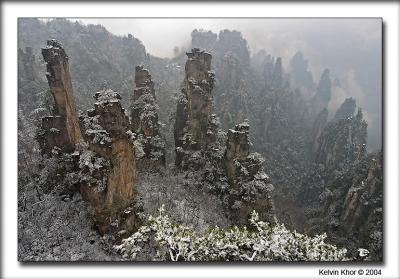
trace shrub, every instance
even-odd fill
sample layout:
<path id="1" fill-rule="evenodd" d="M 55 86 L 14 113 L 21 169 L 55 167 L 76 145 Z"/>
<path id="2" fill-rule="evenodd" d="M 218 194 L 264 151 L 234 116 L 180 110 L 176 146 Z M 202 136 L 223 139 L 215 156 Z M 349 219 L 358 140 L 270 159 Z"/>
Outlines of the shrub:
<path id="1" fill-rule="evenodd" d="M 251 228 L 241 227 L 223 228 L 215 227 L 202 234 L 186 226 L 172 223 L 163 206 L 162 206 L 157 217 L 150 216 L 146 225 L 142 226 L 138 231 L 128 238 L 123 240 L 121 244 L 113 247 L 127 259 L 133 260 L 144 251 L 144 245 L 153 245 L 156 252 L 152 260 L 189 261 L 340 261 L 349 260 L 346 256 L 347 250 L 325 243 L 326 234 L 318 235 L 311 237 L 286 229 L 283 224 L 271 224 L 259 220 L 258 214 L 254 210 L 250 219 Z"/>

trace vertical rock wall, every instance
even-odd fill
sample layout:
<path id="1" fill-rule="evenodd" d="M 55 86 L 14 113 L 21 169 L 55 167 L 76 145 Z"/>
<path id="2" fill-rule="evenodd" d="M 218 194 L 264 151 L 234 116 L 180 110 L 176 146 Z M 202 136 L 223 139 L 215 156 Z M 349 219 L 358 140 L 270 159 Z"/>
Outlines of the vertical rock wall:
<path id="1" fill-rule="evenodd" d="M 308 69 L 308 62 L 303 56 L 302 52 L 298 51 L 292 58 L 290 62 L 290 81 L 293 88 L 298 88 L 303 96 L 308 99 L 310 97 L 310 93 L 313 92 L 315 87 L 312 74 Z"/>
<path id="2" fill-rule="evenodd" d="M 154 83 L 148 70 L 143 68 L 143 66 L 137 66 L 135 69 L 135 82 L 136 86 L 133 93 L 131 111 L 132 131 L 136 133 L 137 137 L 136 143 L 143 152 L 140 154 L 136 154 L 139 160 L 138 164 L 141 170 L 151 171 L 155 171 L 165 166 L 165 142 L 159 133 L 160 129 L 158 121 L 158 107 L 156 101 L 155 94 Z"/>
<path id="3" fill-rule="evenodd" d="M 70 74 L 68 57 L 61 44 L 54 40 L 49 40 L 46 47 L 42 49 L 42 54 L 46 64 L 46 75 L 51 92 L 54 98 L 55 104 L 54 110 L 55 116 L 46 117 L 43 120 L 42 130 L 39 135 L 42 151 L 49 153 L 55 145 L 65 151 L 69 152 L 75 149 L 76 145 L 82 141 L 82 135 L 79 124 L 79 118 L 76 109 Z"/>
<path id="4" fill-rule="evenodd" d="M 314 233 L 327 232 L 330 237 L 332 242 L 348 248 L 350 254 L 357 255 L 357 249 L 361 247 L 367 249 L 370 253 L 370 259 L 374 261 L 381 261 L 383 255 L 382 251 L 383 243 L 383 184 L 382 153 L 379 152 L 368 155 L 357 162 L 334 179 L 327 182 L 327 186 L 320 196 L 321 204 L 314 220 Z"/>
<path id="5" fill-rule="evenodd" d="M 200 30 L 194 29 L 191 34 L 192 42 L 192 46 L 198 48 L 204 49 L 208 51 L 210 51 L 216 47 L 218 35 L 214 33 L 211 31 L 206 31 Z"/>
<path id="6" fill-rule="evenodd" d="M 327 123 L 328 117 L 328 111 L 325 107 L 318 115 L 315 121 L 314 122 L 311 134 L 312 138 L 312 143 L 311 141 L 312 148 L 311 146 L 312 153 L 315 153 L 317 151 L 318 147 L 318 141 L 321 134 Z"/>
<path id="7" fill-rule="evenodd" d="M 310 103 L 311 107 L 311 118 L 315 118 L 321 110 L 328 107 L 329 102 L 331 99 L 331 86 L 330 71 L 327 69 L 325 69 L 322 74 L 319 82 L 317 86 L 316 92 L 312 99 Z"/>
<path id="8" fill-rule="evenodd" d="M 152 136 L 158 134 L 158 116 L 156 111 L 155 102 L 155 95 L 154 84 L 148 71 L 141 66 L 137 66 L 135 69 L 135 82 L 136 86 L 133 93 L 132 99 L 133 103 L 131 109 L 132 131 L 136 131 L 143 132 L 145 136 Z M 146 116 L 142 114 L 146 112 Z"/>
<path id="9" fill-rule="evenodd" d="M 367 130 L 367 124 L 364 119 L 361 109 L 355 114 L 355 100 L 348 98 L 343 103 L 336 113 L 334 118 L 325 126 L 319 136 L 317 136 L 327 118 L 326 108 L 320 113 L 314 125 L 314 130 L 313 134 L 315 142 L 314 163 L 309 167 L 309 171 L 302 179 L 302 183 L 298 195 L 299 201 L 307 210 L 309 226 L 309 233 L 318 233 L 327 232 L 332 242 L 338 245 L 347 247 L 351 255 L 356 255 L 358 248 L 362 247 L 367 249 L 371 252 L 370 257 L 374 260 L 381 260 L 382 254 L 382 228 L 383 220 L 382 207 L 383 201 L 382 153 L 367 154 L 366 148 Z"/>
<path id="10" fill-rule="evenodd" d="M 36 58 L 32 51 L 32 47 L 27 47 L 26 46 L 25 51 L 19 48 L 18 51 L 19 60 L 18 58 L 19 65 L 17 66 L 21 69 L 21 74 L 28 80 L 32 81 L 37 79 L 38 78 L 36 68 Z"/>
<path id="11" fill-rule="evenodd" d="M 214 75 L 211 71 L 211 55 L 194 47 L 192 51 L 187 53 L 188 59 L 185 66 L 185 77 L 181 93 L 178 98 L 177 107 L 176 120 L 174 128 L 175 145 L 177 154 L 176 161 L 176 165 L 180 165 L 184 151 L 187 150 L 200 150 L 210 143 L 210 126 L 212 106 L 212 96 L 211 92 L 214 84 Z"/>
<path id="12" fill-rule="evenodd" d="M 336 120 L 340 119 L 344 119 L 350 117 L 351 117 L 354 115 L 356 107 L 356 103 L 355 99 L 351 98 L 346 98 L 345 100 L 336 112 L 334 117 Z"/>
<path id="13" fill-rule="evenodd" d="M 352 116 L 334 121 L 332 121 L 325 127 L 318 140 L 318 147 L 315 156 L 315 162 L 318 164 L 322 164 L 328 170 L 340 170 L 348 167 L 357 160 L 361 160 L 367 153 L 366 148 L 367 124 L 363 118 L 361 109 L 359 110 L 356 116 Z"/>
<path id="14" fill-rule="evenodd" d="M 212 98 L 211 91 L 213 87 L 213 81 L 214 83 L 213 74 L 210 72 L 211 68 L 211 55 L 198 49 L 193 49 L 192 52 L 187 53 L 188 59 L 185 66 L 186 75 L 184 83 L 184 91 L 186 94 L 188 101 L 188 108 L 189 116 L 188 118 L 189 130 L 192 136 L 192 140 L 200 146 L 204 146 L 206 139 L 209 119 L 211 114 L 212 104 L 211 105 Z"/>
<path id="15" fill-rule="evenodd" d="M 215 91 L 219 93 L 215 97 L 215 105 L 219 108 L 218 113 L 223 127 L 231 127 L 247 118 L 249 114 L 248 108 L 249 106 L 250 97 L 247 86 L 245 82 L 245 73 L 243 72 L 243 68 L 234 52 L 228 51 L 223 55 L 218 68 L 218 73 Z"/>
<path id="16" fill-rule="evenodd" d="M 87 149 L 83 150 L 80 160 L 79 165 L 81 172 L 81 184 L 80 189 L 82 194 L 86 200 L 90 201 L 91 205 L 95 208 L 97 224 L 101 233 L 109 232 L 113 227 L 131 229 L 136 219 L 132 209 L 128 213 L 124 214 L 126 210 L 134 205 L 135 197 L 135 187 L 137 174 L 135 153 L 129 119 L 120 101 L 120 95 L 110 89 L 95 93 L 95 108 L 88 111 L 87 116 L 80 118 L 85 131 L 84 136 L 88 144 Z"/>
<path id="17" fill-rule="evenodd" d="M 236 167 L 235 160 L 242 161 L 246 159 L 249 154 L 249 141 L 248 136 L 249 130 L 249 126 L 247 123 L 237 124 L 234 129 L 229 129 L 227 134 L 226 151 L 225 155 L 226 163 L 227 175 L 233 184 L 234 183 L 236 174 Z"/>
<path id="18" fill-rule="evenodd" d="M 69 171 L 78 173 L 81 194 L 94 207 L 96 223 L 100 232 L 104 233 L 123 228 L 130 231 L 139 224 L 133 208 L 135 204 L 135 188 L 137 172 L 135 153 L 133 141 L 134 136 L 130 129 L 131 124 L 129 118 L 121 104 L 120 95 L 111 90 L 105 90 L 96 93 L 94 97 L 96 101 L 93 109 L 88 111 L 87 116 L 78 117 L 74 100 L 69 68 L 68 57 L 61 45 L 55 40 L 50 40 L 42 51 L 43 56 L 46 63 L 47 71 L 46 75 L 55 104 L 54 109 L 55 115 L 42 118 L 42 126 L 39 132 L 38 139 L 43 152 L 50 154 L 56 149 L 57 153 L 69 154 L 75 151 L 72 155 L 76 159 L 76 165 Z M 65 176 L 69 173 L 61 173 L 60 176 Z"/>
<path id="19" fill-rule="evenodd" d="M 257 153 L 250 153 L 249 130 L 249 124 L 245 122 L 235 126 L 235 128 L 228 130 L 226 145 L 226 149 L 224 161 L 225 165 L 227 178 L 232 189 L 230 198 L 233 203 L 231 207 L 234 219 L 240 223 L 246 223 L 249 216 L 254 209 L 261 214 L 262 219 L 274 222 L 274 206 L 271 195 L 274 188 L 268 175 L 264 172 L 263 167 L 264 159 Z"/>
<path id="20" fill-rule="evenodd" d="M 182 93 L 178 98 L 175 128 L 174 132 L 176 147 L 176 165 L 184 170 L 193 170 L 204 174 L 201 183 L 220 196 L 229 213 L 233 223 L 246 223 L 252 210 L 257 210 L 264 220 L 274 221 L 273 203 L 271 196 L 273 188 L 269 178 L 263 170 L 263 158 L 257 153 L 250 153 L 249 126 L 247 122 L 236 125 L 234 129 L 228 130 L 227 134 L 219 129 L 219 122 L 217 116 L 212 113 L 212 92 L 214 80 L 214 74 L 210 71 L 211 65 L 211 55 L 194 47 L 192 52 L 187 53 L 188 58 L 185 69 L 186 74 L 182 89 Z"/>

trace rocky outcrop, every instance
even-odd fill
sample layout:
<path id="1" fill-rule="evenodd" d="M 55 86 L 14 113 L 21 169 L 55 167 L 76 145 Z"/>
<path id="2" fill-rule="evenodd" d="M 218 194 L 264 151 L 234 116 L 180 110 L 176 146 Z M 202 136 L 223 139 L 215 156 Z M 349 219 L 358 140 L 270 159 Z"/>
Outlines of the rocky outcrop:
<path id="1" fill-rule="evenodd" d="M 256 139 L 255 144 L 261 146 L 265 146 L 264 142 L 272 143 L 276 146 L 286 140 L 290 140 L 301 137 L 304 132 L 304 121 L 302 121 L 305 104 L 300 95 L 290 89 L 289 84 L 287 80 L 282 65 L 282 61 L 280 57 L 276 58 L 269 55 L 266 58 L 262 76 L 263 80 L 263 87 L 260 91 L 258 101 L 253 103 L 251 111 L 255 122 L 258 128 L 254 137 Z"/>
<path id="2" fill-rule="evenodd" d="M 308 170 L 303 176 L 297 199 L 302 205 L 311 207 L 317 203 L 319 199 L 319 195 L 324 192 L 328 185 L 340 175 L 348 170 L 355 164 L 365 159 L 367 155 L 366 145 L 367 131 L 367 124 L 363 118 L 361 108 L 356 115 L 352 115 L 346 118 L 338 119 L 334 119 L 325 125 L 327 114 L 326 108 L 320 113 L 315 122 L 312 135 L 314 140 L 312 147 L 312 157 L 309 163 Z M 323 126 L 325 126 L 319 136 L 316 136 Z"/>
<path id="3" fill-rule="evenodd" d="M 218 110 L 218 114 L 223 128 L 228 129 L 250 117 L 248 110 L 248 104 L 251 100 L 249 92 L 255 84 L 253 74 L 250 70 L 250 54 L 247 42 L 239 31 L 223 30 L 218 35 L 210 31 L 198 30 L 192 31 L 192 47 L 200 47 L 213 55 L 213 68 L 217 74 L 215 82 L 214 95 L 215 106 Z"/>
<path id="4" fill-rule="evenodd" d="M 249 128 L 250 130 L 249 123 L 245 122 L 240 124 L 236 125 L 234 129 L 229 129 L 227 136 L 227 142 L 226 157 L 227 161 L 232 161 L 235 159 L 244 160 L 249 154 L 250 147 L 249 140 Z"/>
<path id="5" fill-rule="evenodd" d="M 95 108 L 88 111 L 86 116 L 81 116 L 81 122 L 85 132 L 84 137 L 88 145 L 82 152 L 79 163 L 81 181 L 80 190 L 84 198 L 89 201 L 95 210 L 96 223 L 101 233 L 109 232 L 113 229 L 123 230 L 124 229 L 129 230 L 138 225 L 136 216 L 133 209 L 135 202 L 135 187 L 137 174 L 135 152 L 133 141 L 134 134 L 129 130 L 130 126 L 129 118 L 121 104 L 120 95 L 110 89 L 95 93 Z"/>
<path id="6" fill-rule="evenodd" d="M 192 41 L 191 44 L 192 48 L 196 48 L 203 49 L 212 54 L 216 59 L 215 64 L 218 69 L 220 60 L 227 52 L 232 52 L 236 57 L 241 65 L 246 67 L 250 65 L 250 53 L 248 47 L 247 41 L 243 37 L 241 33 L 235 30 L 227 30 L 227 29 L 220 31 L 218 35 L 211 31 L 199 30 L 195 29 L 191 34 Z"/>
<path id="7" fill-rule="evenodd" d="M 247 41 L 243 38 L 242 33 L 234 30 L 229 30 L 225 29 L 225 30 L 220 31 L 218 38 L 218 50 L 222 55 L 228 51 L 235 53 L 241 65 L 246 66 L 250 65 L 250 53 L 248 47 Z"/>
<path id="8" fill-rule="evenodd" d="M 213 137 L 210 127 L 212 104 L 212 96 L 211 92 L 214 84 L 214 75 L 211 71 L 211 55 L 208 53 L 195 48 L 192 51 L 187 53 L 188 59 L 185 66 L 185 77 L 181 93 L 178 98 L 177 105 L 176 119 L 174 128 L 174 132 L 176 152 L 176 165 L 181 165 L 182 158 L 186 150 L 199 150 L 206 147 L 212 141 Z"/>
<path id="9" fill-rule="evenodd" d="M 327 232 L 331 241 L 338 245 L 347 247 L 351 256 L 356 256 L 358 248 L 366 248 L 371 252 L 370 259 L 375 260 L 382 260 L 382 196 L 383 192 L 382 173 L 382 153 L 367 154 L 366 148 L 367 130 L 367 124 L 364 119 L 361 108 L 354 116 L 355 101 L 349 98 L 345 100 L 332 119 L 325 127 L 317 140 L 318 146 L 316 150 L 314 160 L 305 176 L 303 176 L 297 197 L 299 202 L 305 209 L 309 224 L 308 229 L 309 233 L 318 233 Z M 318 117 L 314 127 L 320 127 L 326 121 L 327 113 L 324 109 Z"/>
<path id="10" fill-rule="evenodd" d="M 293 88 L 298 88 L 302 94 L 305 98 L 309 98 L 311 93 L 314 89 L 315 85 L 314 84 L 312 73 L 308 69 L 308 62 L 303 56 L 302 52 L 298 51 L 292 58 L 290 62 L 291 71 L 290 72 L 290 81 Z"/>
<path id="11" fill-rule="evenodd" d="M 78 186 L 83 197 L 94 209 L 96 224 L 102 234 L 124 229 L 128 232 L 133 230 L 139 223 L 136 213 L 135 204 L 135 188 L 137 171 L 134 144 L 135 134 L 131 132 L 129 118 L 121 104 L 120 95 L 111 90 L 106 89 L 96 93 L 94 97 L 96 101 L 93 109 L 89 110 L 85 116 L 78 117 L 73 96 L 72 87 L 69 71 L 68 57 L 60 44 L 54 40 L 49 40 L 46 48 L 42 49 L 43 56 L 47 66 L 47 78 L 54 101 L 54 110 L 55 115 L 44 117 L 38 137 L 41 149 L 50 159 L 55 156 L 59 158 L 58 163 L 67 170 L 56 175 L 65 178 L 72 177 L 79 178 L 74 183 Z"/>
<path id="12" fill-rule="evenodd" d="M 33 81 L 37 79 L 38 79 L 37 71 L 36 58 L 32 51 L 32 47 L 27 47 L 26 46 L 25 51 L 20 48 L 18 48 L 18 64 L 19 70 L 22 70 L 19 72 L 23 77 L 23 78 L 29 81 Z"/>
<path id="13" fill-rule="evenodd" d="M 46 63 L 47 70 L 46 75 L 51 92 L 54 99 L 54 116 L 45 117 L 39 134 L 39 141 L 43 152 L 48 153 L 56 146 L 67 152 L 73 151 L 78 144 L 82 141 L 82 136 L 79 124 L 79 120 L 75 104 L 70 74 L 68 57 L 62 46 L 55 40 L 49 40 L 46 47 L 42 49 L 43 57 Z"/>
<path id="14" fill-rule="evenodd" d="M 266 62 L 264 67 L 264 71 L 263 75 L 265 80 L 266 87 L 270 90 L 278 90 L 282 88 L 284 84 L 283 74 L 282 61 L 282 60 L 279 56 L 275 61 L 275 58 L 271 57 Z"/>
<path id="15" fill-rule="evenodd" d="M 250 153 L 249 130 L 249 124 L 245 122 L 235 126 L 235 128 L 228 130 L 224 163 L 225 161 L 226 174 L 232 189 L 230 192 L 231 207 L 234 218 L 238 223 L 246 223 L 248 217 L 253 209 L 260 213 L 263 220 L 274 221 L 274 206 L 271 195 L 274 188 L 268 176 L 263 170 L 264 159 L 257 153 Z"/>
<path id="16" fill-rule="evenodd" d="M 345 100 L 336 112 L 334 118 L 335 120 L 344 119 L 350 117 L 351 117 L 354 115 L 356 107 L 356 103 L 355 99 L 351 98 L 346 98 Z"/>
<path id="17" fill-rule="evenodd" d="M 357 251 L 360 247 L 367 249 L 370 253 L 370 260 L 377 261 L 382 260 L 383 230 L 383 182 L 382 153 L 378 152 L 367 156 L 327 183 L 326 187 L 319 197 L 320 203 L 319 210 L 316 211 L 315 217 L 312 221 L 313 232 L 320 232 L 325 231 L 330 235 L 331 241 L 340 245 L 348 247 L 351 255 L 356 255 Z"/>
<path id="18" fill-rule="evenodd" d="M 234 129 L 229 129 L 227 135 L 226 147 L 225 158 L 225 165 L 228 177 L 232 185 L 236 185 L 237 162 L 245 160 L 249 155 L 250 146 L 249 143 L 249 126 L 247 123 L 237 124 Z"/>
<path id="19" fill-rule="evenodd" d="M 136 144 L 138 150 L 141 150 L 136 155 L 139 161 L 138 164 L 141 169 L 151 171 L 157 170 L 161 167 L 165 166 L 165 143 L 160 134 L 160 130 L 158 120 L 157 105 L 155 95 L 154 83 L 148 70 L 143 68 L 143 66 L 137 66 L 135 69 L 135 82 L 136 86 L 133 93 L 131 109 L 131 129 L 135 132 L 137 137 Z"/>
<path id="20" fill-rule="evenodd" d="M 223 127 L 231 127 L 247 118 L 248 112 L 248 108 L 249 96 L 245 82 L 245 76 L 241 65 L 236 55 L 232 52 L 228 50 L 223 57 L 220 63 L 218 70 L 219 75 L 216 78 L 216 90 L 218 94 L 215 98 L 215 105 L 219 108 L 218 113 L 221 123 Z"/>
<path id="21" fill-rule="evenodd" d="M 214 49 L 216 45 L 218 35 L 210 31 L 199 30 L 195 29 L 196 30 L 193 30 L 191 34 L 192 42 L 192 47 L 201 49 L 205 49 L 206 51 L 210 51 Z"/>
<path id="22" fill-rule="evenodd" d="M 375 213 L 372 211 L 378 209 L 378 213 L 382 213 L 383 176 L 382 167 L 382 154 L 379 153 L 368 157 L 368 159 L 356 166 L 357 170 L 354 174 L 355 179 L 354 180 L 346 195 L 343 206 L 343 213 L 341 217 L 342 221 L 342 225 L 348 232 L 353 231 L 357 231 L 358 227 L 368 219 L 370 214 Z M 365 167 L 365 170 L 361 171 L 361 167 Z M 363 172 L 365 176 L 358 175 Z"/>
<path id="23" fill-rule="evenodd" d="M 233 52 L 229 51 L 224 54 L 222 58 L 221 65 L 220 65 L 218 78 L 219 86 L 225 89 L 225 95 L 238 95 L 230 92 L 228 92 L 234 90 L 239 90 L 243 84 L 242 80 L 243 78 L 243 74 L 241 70 L 241 66 L 239 60 Z M 227 97 L 229 96 L 224 96 Z"/>
<path id="24" fill-rule="evenodd" d="M 48 90 L 48 84 L 44 75 L 40 75 L 43 70 L 38 57 L 33 52 L 32 47 L 25 47 L 25 49 L 18 48 L 18 108 L 20 112 L 29 113 L 34 112 L 39 119 L 50 112 L 53 108 L 52 101 L 53 97 L 50 93 L 46 94 Z"/>
<path id="25" fill-rule="evenodd" d="M 315 153 L 317 150 L 319 145 L 318 141 L 321 134 L 327 123 L 328 117 L 328 111 L 325 107 L 318 115 L 315 120 L 313 125 L 312 132 L 311 137 L 312 135 L 312 140 L 311 145 L 312 145 L 311 149 L 312 153 Z"/>
<path id="26" fill-rule="evenodd" d="M 251 59 L 251 68 L 257 73 L 262 73 L 267 60 L 268 60 L 271 55 L 267 55 L 267 52 L 263 49 L 257 52 L 252 54 Z"/>
<path id="27" fill-rule="evenodd" d="M 310 106 L 311 104 L 311 116 L 315 117 L 321 110 L 328 107 L 329 102 L 331 99 L 331 86 L 330 71 L 327 69 L 325 69 L 322 74 L 319 82 L 317 86 L 316 92 L 311 101 Z"/>
<path id="28" fill-rule="evenodd" d="M 366 154 L 367 123 L 363 119 L 363 115 L 360 108 L 357 114 L 358 115 L 329 122 L 321 134 L 318 141 L 319 146 L 318 147 L 315 156 L 315 163 L 323 165 L 327 170 L 338 170 L 347 168 L 357 160 L 361 160 Z"/>
<path id="29" fill-rule="evenodd" d="M 327 105 L 331 98 L 331 88 L 330 71 L 327 69 L 325 69 L 322 74 L 318 85 L 317 87 L 316 96 L 317 97 L 322 101 L 324 105 Z"/>
<path id="30" fill-rule="evenodd" d="M 47 116 L 43 117 L 40 129 L 38 130 L 37 137 L 42 153 L 50 154 L 54 148 L 59 148 L 66 152 L 71 152 L 76 148 L 71 142 L 68 136 L 68 132 L 66 122 L 64 117 L 59 115 L 53 116 Z"/>
<path id="31" fill-rule="evenodd" d="M 234 129 L 228 130 L 227 135 L 219 129 L 219 122 L 217 116 L 212 113 L 212 94 L 214 75 L 210 72 L 211 62 L 211 55 L 194 48 L 188 55 L 188 60 L 185 67 L 186 73 L 181 95 L 178 100 L 175 127 L 176 157 L 176 164 L 181 170 L 194 171 L 201 174 L 199 184 L 218 195 L 229 213 L 230 217 L 234 223 L 246 223 L 252 210 L 256 210 L 261 213 L 263 219 L 274 221 L 273 205 L 271 195 L 273 188 L 269 178 L 263 170 L 263 159 L 258 153 L 250 153 L 249 128 L 249 123 L 237 124 Z"/>

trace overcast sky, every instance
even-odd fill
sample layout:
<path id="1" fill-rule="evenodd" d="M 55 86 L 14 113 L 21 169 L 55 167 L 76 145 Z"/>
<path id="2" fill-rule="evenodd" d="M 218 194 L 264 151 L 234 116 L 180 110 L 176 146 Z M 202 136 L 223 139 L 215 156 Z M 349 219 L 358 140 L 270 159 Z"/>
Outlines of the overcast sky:
<path id="1" fill-rule="evenodd" d="M 211 30 L 216 33 L 224 29 L 234 29 L 240 31 L 248 42 L 252 54 L 263 48 L 270 54 L 283 57 L 283 65 L 287 67 L 291 57 L 300 49 L 309 61 L 309 66 L 314 75 L 314 79 L 318 80 L 323 68 L 329 68 L 334 76 L 339 77 L 346 89 L 336 91 L 330 109 L 335 110 L 346 97 L 353 96 L 364 110 L 369 124 L 369 148 L 375 148 L 380 145 L 381 117 L 381 103 L 382 99 L 381 86 L 381 52 L 382 32 L 381 19 L 376 18 L 362 19 L 240 19 L 225 18 L 213 19 L 177 18 L 173 19 L 161 18 L 112 19 L 108 18 L 77 19 L 86 24 L 100 24 L 113 34 L 122 35 L 131 34 L 142 41 L 148 53 L 161 57 L 171 57 L 175 46 L 188 46 L 191 38 L 190 33 L 195 29 Z"/>

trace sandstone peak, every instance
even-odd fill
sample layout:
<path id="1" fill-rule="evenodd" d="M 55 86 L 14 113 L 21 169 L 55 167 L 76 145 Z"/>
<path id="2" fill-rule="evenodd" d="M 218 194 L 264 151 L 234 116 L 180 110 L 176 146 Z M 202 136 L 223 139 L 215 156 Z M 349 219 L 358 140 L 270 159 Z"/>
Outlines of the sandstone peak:
<path id="1" fill-rule="evenodd" d="M 61 116 L 58 118 L 50 117 L 45 120 L 47 122 L 42 125 L 42 130 L 40 133 L 40 139 L 43 152 L 50 152 L 54 145 L 63 143 L 63 146 L 57 146 L 65 151 L 70 151 L 74 149 L 76 145 L 82 141 L 82 136 L 79 124 L 78 115 L 76 109 L 72 85 L 69 69 L 68 57 L 61 44 L 54 40 L 48 40 L 46 47 L 42 49 L 43 57 L 46 63 L 46 75 L 51 93 L 54 99 L 54 108 L 55 116 Z M 56 133 L 52 132 L 55 129 L 61 132 Z"/>

